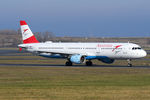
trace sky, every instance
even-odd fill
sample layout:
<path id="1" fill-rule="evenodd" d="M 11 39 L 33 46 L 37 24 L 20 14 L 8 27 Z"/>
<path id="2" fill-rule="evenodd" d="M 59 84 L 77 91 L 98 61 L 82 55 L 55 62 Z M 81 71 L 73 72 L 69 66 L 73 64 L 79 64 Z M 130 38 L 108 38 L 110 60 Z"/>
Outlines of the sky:
<path id="1" fill-rule="evenodd" d="M 18 30 L 20 26 L 19 25 L 19 21 L 22 20 L 26 20 L 30 27 L 33 32 L 43 32 L 47 31 L 52 32 L 55 36 L 59 36 L 92 37 L 150 37 L 150 0 L 1 0 L 0 5 L 0 30 L 9 29 Z"/>

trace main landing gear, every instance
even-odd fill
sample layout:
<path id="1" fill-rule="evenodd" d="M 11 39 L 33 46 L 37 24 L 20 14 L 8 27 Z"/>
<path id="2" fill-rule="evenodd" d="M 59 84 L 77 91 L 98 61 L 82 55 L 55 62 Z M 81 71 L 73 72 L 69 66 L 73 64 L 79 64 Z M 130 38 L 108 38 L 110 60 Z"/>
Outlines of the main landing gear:
<path id="1" fill-rule="evenodd" d="M 88 60 L 90 61 L 86 61 L 86 66 L 92 66 L 93 65 L 92 61 Z M 72 62 L 68 60 L 67 62 L 66 60 L 65 66 L 72 66 Z"/>
<path id="2" fill-rule="evenodd" d="M 127 59 L 128 65 L 130 67 L 132 67 L 131 60 L 132 59 Z"/>
<path id="3" fill-rule="evenodd" d="M 71 61 L 67 61 L 65 64 L 65 66 L 72 66 L 72 62 Z"/>
<path id="4" fill-rule="evenodd" d="M 92 66 L 93 64 L 91 60 L 87 61 L 86 62 L 86 66 Z"/>

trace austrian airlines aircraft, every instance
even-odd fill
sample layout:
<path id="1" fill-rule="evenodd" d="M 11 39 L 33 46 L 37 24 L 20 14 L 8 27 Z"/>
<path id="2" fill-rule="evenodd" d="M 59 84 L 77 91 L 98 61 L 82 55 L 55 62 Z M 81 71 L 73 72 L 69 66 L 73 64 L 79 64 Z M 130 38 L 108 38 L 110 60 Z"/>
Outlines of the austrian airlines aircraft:
<path id="1" fill-rule="evenodd" d="M 50 41 L 48 42 L 40 43 L 35 37 L 29 27 L 25 21 L 20 21 L 21 29 L 22 34 L 23 44 L 18 45 L 21 51 L 22 47 L 23 48 L 30 52 L 36 53 L 40 56 L 52 58 L 66 58 L 67 60 L 65 65 L 68 66 L 72 66 L 73 63 L 77 64 L 81 64 L 84 63 L 88 66 L 92 66 L 92 61 L 90 60 L 96 59 L 105 63 L 110 64 L 114 62 L 115 60 L 120 59 L 124 59 L 128 61 L 128 66 L 132 66 L 131 61 L 133 59 L 141 58 L 146 56 L 147 54 L 139 45 L 131 43 L 76 43 L 78 42 L 74 43 L 68 42 L 69 43 L 64 43 L 58 42 L 60 43 L 54 43 Z"/>

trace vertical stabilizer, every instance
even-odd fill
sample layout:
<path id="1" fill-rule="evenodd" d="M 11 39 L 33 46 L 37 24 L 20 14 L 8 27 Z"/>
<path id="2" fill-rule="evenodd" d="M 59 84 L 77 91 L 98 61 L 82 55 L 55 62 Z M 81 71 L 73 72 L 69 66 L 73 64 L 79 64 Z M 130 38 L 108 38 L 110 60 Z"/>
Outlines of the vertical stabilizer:
<path id="1" fill-rule="evenodd" d="M 40 43 L 38 41 L 33 34 L 29 27 L 25 21 L 21 20 L 20 23 L 22 36 L 23 42 L 24 44 L 31 43 Z"/>

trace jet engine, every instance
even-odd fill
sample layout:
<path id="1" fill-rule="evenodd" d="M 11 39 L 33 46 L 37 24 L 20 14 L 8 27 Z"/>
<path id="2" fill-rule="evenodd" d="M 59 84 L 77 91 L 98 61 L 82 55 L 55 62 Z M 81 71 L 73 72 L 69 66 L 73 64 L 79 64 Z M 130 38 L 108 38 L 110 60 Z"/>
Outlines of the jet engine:
<path id="1" fill-rule="evenodd" d="M 108 58 L 104 58 L 102 59 L 98 59 L 98 60 L 103 62 L 104 63 L 110 64 L 114 62 L 116 60 Z"/>
<path id="2" fill-rule="evenodd" d="M 85 62 L 85 56 L 83 56 L 79 54 L 74 54 L 76 55 L 72 55 L 70 58 L 70 61 L 77 64 L 80 64 Z"/>

